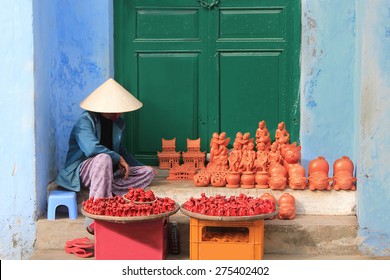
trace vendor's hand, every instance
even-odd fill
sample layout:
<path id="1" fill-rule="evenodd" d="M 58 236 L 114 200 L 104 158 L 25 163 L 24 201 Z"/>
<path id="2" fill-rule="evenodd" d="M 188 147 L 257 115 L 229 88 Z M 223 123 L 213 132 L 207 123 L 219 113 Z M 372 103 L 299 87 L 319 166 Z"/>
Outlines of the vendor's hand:
<path id="1" fill-rule="evenodd" d="M 120 156 L 120 159 L 118 164 L 119 170 L 121 170 L 122 175 L 123 173 L 123 178 L 126 179 L 128 178 L 129 174 L 130 171 L 129 166 L 122 156 Z"/>

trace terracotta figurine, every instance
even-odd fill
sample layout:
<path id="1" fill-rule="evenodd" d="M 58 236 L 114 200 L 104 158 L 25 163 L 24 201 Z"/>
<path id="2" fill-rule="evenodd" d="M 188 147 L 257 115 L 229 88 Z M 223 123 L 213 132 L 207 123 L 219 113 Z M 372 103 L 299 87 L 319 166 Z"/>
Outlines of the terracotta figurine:
<path id="1" fill-rule="evenodd" d="M 284 122 L 280 122 L 278 125 L 278 127 L 275 133 L 275 141 L 279 142 L 280 146 L 285 145 L 283 144 L 288 144 L 290 140 L 290 135 L 287 131 L 285 127 L 285 123 Z"/>
<path id="2" fill-rule="evenodd" d="M 263 143 L 265 144 L 266 149 L 269 149 L 271 145 L 270 133 L 269 132 L 266 126 L 266 124 L 264 120 L 263 120 L 258 123 L 258 128 L 256 131 L 256 144 Z"/>

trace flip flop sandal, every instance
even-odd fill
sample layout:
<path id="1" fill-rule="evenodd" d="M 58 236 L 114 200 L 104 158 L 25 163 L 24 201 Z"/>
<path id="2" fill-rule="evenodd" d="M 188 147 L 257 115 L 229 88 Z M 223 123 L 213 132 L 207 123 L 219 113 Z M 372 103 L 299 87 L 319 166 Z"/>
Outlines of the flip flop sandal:
<path id="1" fill-rule="evenodd" d="M 92 257 L 94 253 L 92 252 L 88 252 L 84 249 L 83 248 L 71 247 L 65 246 L 64 249 L 66 253 L 70 254 L 74 254 L 76 256 L 83 258 L 87 258 Z"/>
<path id="2" fill-rule="evenodd" d="M 88 237 L 83 237 L 85 238 L 78 238 L 71 240 L 66 241 L 66 246 L 69 247 L 87 248 L 92 248 L 94 247 L 94 243 L 92 242 L 91 241 Z"/>

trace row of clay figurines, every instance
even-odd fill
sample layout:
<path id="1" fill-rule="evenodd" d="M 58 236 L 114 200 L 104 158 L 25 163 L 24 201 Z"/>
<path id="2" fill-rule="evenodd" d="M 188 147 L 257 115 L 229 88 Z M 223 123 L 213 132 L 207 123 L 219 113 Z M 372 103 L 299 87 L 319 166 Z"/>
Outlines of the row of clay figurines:
<path id="1" fill-rule="evenodd" d="M 214 133 L 210 145 L 210 160 L 206 167 L 194 176 L 194 182 L 196 186 L 206 186 L 210 184 L 217 187 L 240 188 L 269 188 L 282 191 L 287 185 L 292 189 L 304 189 L 308 186 L 310 190 L 330 190 L 333 186 L 334 190 L 356 190 L 355 184 L 356 180 L 353 176 L 354 168 L 353 162 L 345 155 L 333 163 L 333 178 L 329 178 L 329 165 L 326 159 L 320 156 L 309 163 L 307 178 L 305 168 L 300 164 L 301 152 L 301 146 L 297 146 L 296 142 L 290 144 L 290 135 L 286 130 L 284 122 L 279 123 L 275 135 L 275 141 L 272 143 L 265 121 L 260 121 L 256 133 L 256 140 L 250 137 L 250 133 L 237 133 L 233 146 L 233 150 L 229 151 L 227 147 L 230 141 L 225 132 L 219 133 Z M 257 151 L 254 150 L 256 144 Z"/>

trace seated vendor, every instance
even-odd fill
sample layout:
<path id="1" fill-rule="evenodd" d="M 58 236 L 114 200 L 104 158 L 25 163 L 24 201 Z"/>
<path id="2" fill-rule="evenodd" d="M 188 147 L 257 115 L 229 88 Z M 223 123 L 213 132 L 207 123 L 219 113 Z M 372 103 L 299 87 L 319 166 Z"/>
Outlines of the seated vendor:
<path id="1" fill-rule="evenodd" d="M 137 188 L 145 188 L 150 184 L 156 173 L 152 167 L 146 166 L 131 156 L 122 145 L 122 137 L 124 129 L 124 121 L 121 117 L 122 113 L 138 110 L 143 104 L 132 95 L 124 88 L 112 79 L 108 80 L 95 90 L 80 103 L 80 107 L 85 109 L 71 131 L 69 142 L 69 147 L 64 168 L 59 173 L 56 179 L 56 183 L 64 188 L 78 192 L 83 187 L 89 188 L 89 197 L 99 198 L 125 194 L 130 187 Z M 87 218 L 85 224 L 87 231 L 93 234 L 93 220 Z"/>

